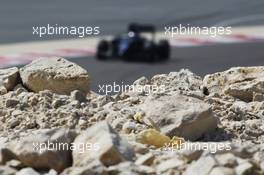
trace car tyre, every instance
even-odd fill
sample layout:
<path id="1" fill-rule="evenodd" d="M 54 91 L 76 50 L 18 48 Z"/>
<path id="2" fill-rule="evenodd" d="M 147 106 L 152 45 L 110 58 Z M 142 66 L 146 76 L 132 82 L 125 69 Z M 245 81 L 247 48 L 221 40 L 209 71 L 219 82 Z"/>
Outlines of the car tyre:
<path id="1" fill-rule="evenodd" d="M 166 60 L 168 60 L 170 56 L 170 46 L 168 41 L 166 40 L 161 40 L 158 45 L 158 53 L 161 59 Z"/>
<path id="2" fill-rule="evenodd" d="M 96 58 L 99 60 L 106 60 L 109 55 L 110 43 L 108 41 L 104 40 L 103 40 L 99 42 L 97 49 Z"/>

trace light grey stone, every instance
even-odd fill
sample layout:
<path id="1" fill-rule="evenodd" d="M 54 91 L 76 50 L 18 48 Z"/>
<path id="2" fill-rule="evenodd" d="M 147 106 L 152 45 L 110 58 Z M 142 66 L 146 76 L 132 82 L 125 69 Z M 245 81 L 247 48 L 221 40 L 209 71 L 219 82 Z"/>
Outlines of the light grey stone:
<path id="1" fill-rule="evenodd" d="M 51 58 L 41 58 L 32 62 L 32 63 L 20 69 L 20 73 L 24 86 L 35 92 L 46 90 L 50 90 L 56 93 L 61 94 L 70 94 L 74 90 L 79 90 L 86 94 L 89 92 L 90 78 L 86 70 L 74 63 L 70 62 L 65 59 L 57 57 Z"/>
<path id="2" fill-rule="evenodd" d="M 18 84 L 19 76 L 19 71 L 17 67 L 13 67 L 13 68 L 4 69 L 0 69 L 0 87 L 2 86 L 6 88 L 7 91 L 13 90 L 14 87 Z"/>
<path id="3" fill-rule="evenodd" d="M 80 166 L 85 165 L 92 160 L 99 160 L 106 166 L 114 165 L 126 160 L 132 160 L 134 156 L 134 151 L 131 146 L 127 142 L 127 141 L 120 137 L 114 130 L 107 122 L 103 121 L 89 128 L 76 138 L 74 142 L 75 145 L 80 145 L 84 144 L 86 145 L 90 145 L 88 149 L 86 146 L 84 150 L 73 150 L 73 158 L 74 166 Z"/>
<path id="4" fill-rule="evenodd" d="M 14 175 L 40 175 L 38 172 L 31 168 L 25 168 L 21 170 Z"/>
<path id="5" fill-rule="evenodd" d="M 163 133 L 171 137 L 176 136 L 183 137 L 187 140 L 193 141 L 198 139 L 204 134 L 214 131 L 217 127 L 217 120 L 212 111 L 209 105 L 200 100 L 196 98 L 180 95 L 174 94 L 176 95 L 171 95 L 155 97 L 150 96 L 145 100 L 143 104 L 139 106 L 142 110 L 146 112 L 146 116 L 150 118 L 154 121 L 161 131 Z"/>
<path id="6" fill-rule="evenodd" d="M 23 138 L 19 141 L 15 141 L 11 143 L 11 149 L 22 163 L 27 166 L 38 169 L 45 170 L 53 169 L 60 172 L 71 165 L 71 152 L 70 148 L 71 144 L 76 136 L 76 133 L 70 130 L 62 129 L 46 129 L 42 130 L 38 130 L 30 136 Z"/>

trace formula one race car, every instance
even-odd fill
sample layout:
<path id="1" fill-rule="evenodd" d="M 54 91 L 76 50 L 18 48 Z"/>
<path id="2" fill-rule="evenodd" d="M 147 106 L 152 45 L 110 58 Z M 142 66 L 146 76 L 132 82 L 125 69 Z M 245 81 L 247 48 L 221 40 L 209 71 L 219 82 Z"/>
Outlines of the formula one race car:
<path id="1" fill-rule="evenodd" d="M 155 27 L 151 25 L 130 24 L 128 28 L 128 33 L 120 36 L 116 37 L 110 41 L 104 40 L 100 41 L 97 47 L 97 51 L 96 55 L 97 59 L 101 60 L 105 60 L 109 58 L 120 58 L 127 61 L 131 61 L 135 60 L 140 61 L 148 61 L 152 62 L 155 61 L 168 60 L 170 56 L 170 46 L 168 40 L 161 40 L 158 42 L 155 41 Z M 142 36 L 142 33 L 151 33 L 151 39 Z"/>

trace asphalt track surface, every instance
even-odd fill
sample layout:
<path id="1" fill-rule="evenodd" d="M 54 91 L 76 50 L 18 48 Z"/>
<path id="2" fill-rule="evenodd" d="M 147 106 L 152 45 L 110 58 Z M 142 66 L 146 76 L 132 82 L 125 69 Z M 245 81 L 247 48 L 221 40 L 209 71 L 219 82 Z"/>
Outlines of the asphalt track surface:
<path id="1" fill-rule="evenodd" d="M 67 37 L 65 36 L 53 36 L 40 38 L 32 34 L 32 26 L 45 26 L 48 24 L 56 24 L 68 26 L 100 26 L 102 35 L 115 34 L 119 33 L 125 30 L 128 23 L 133 22 L 150 23 L 155 24 L 161 31 L 165 26 L 183 24 L 189 24 L 195 26 L 210 26 L 218 24 L 234 26 L 264 24 L 264 1 L 232 0 L 170 0 L 166 1 L 154 0 L 130 1 L 132 0 L 91 0 L 87 1 L 57 0 L 44 1 L 28 0 L 10 0 L 1 2 L 0 9 L 0 44 L 29 41 L 57 39 Z M 233 66 L 249 66 L 264 65 L 264 43 L 259 42 L 253 43 L 225 44 L 213 46 L 190 47 L 182 48 L 172 48 L 172 59 L 165 63 L 157 63 L 153 64 L 137 62 L 125 62 L 117 60 L 111 60 L 104 62 L 99 62 L 94 57 L 73 59 L 72 60 L 87 69 L 91 75 L 92 79 L 92 90 L 98 91 L 98 84 L 111 84 L 114 82 L 127 84 L 131 83 L 136 79 L 142 76 L 150 77 L 159 73 L 167 73 L 173 71 L 177 71 L 182 68 L 188 68 L 199 75 L 203 76 L 205 74 L 224 70 Z"/>

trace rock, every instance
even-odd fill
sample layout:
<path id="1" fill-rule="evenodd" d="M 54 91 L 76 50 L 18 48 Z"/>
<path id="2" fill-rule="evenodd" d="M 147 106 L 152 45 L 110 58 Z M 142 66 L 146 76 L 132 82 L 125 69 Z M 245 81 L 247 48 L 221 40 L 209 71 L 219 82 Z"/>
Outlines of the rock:
<path id="1" fill-rule="evenodd" d="M 188 163 L 194 161 L 194 160 L 198 160 L 202 154 L 203 152 L 203 150 L 191 149 L 180 149 L 179 152 L 184 158 Z"/>
<path id="2" fill-rule="evenodd" d="M 81 90 L 75 89 L 68 94 L 57 94 L 50 90 L 45 90 L 37 92 L 30 92 L 19 82 L 11 91 L 7 91 L 5 87 L 1 86 L 5 90 L 4 95 L 0 95 L 0 164 L 5 165 L 0 167 L 0 175 L 2 169 L 14 168 L 12 173 L 22 170 L 18 173 L 29 174 L 38 173 L 44 175 L 55 175 L 59 174 L 80 175 L 92 174 L 105 175 L 123 175 L 160 174 L 164 175 L 199 174 L 203 175 L 224 174 L 251 174 L 262 175 L 264 171 L 264 105 L 261 81 L 260 70 L 253 78 L 242 72 L 238 73 L 241 79 L 237 82 L 233 77 L 234 82 L 218 87 L 220 92 L 211 92 L 217 87 L 203 86 L 201 78 L 186 70 L 168 74 L 156 75 L 150 81 L 143 77 L 133 83 L 139 87 L 150 86 L 164 87 L 164 93 L 152 93 L 126 92 L 113 96 L 102 96 L 92 92 L 86 95 Z M 44 147 L 45 145 L 50 148 L 58 143 L 70 145 L 70 149 L 49 149 Z M 54 129 L 67 127 L 73 130 L 61 129 Z M 227 93 L 228 88 L 233 91 Z"/>
<path id="3" fill-rule="evenodd" d="M 83 94 L 84 93 L 78 90 L 75 90 L 71 92 L 71 98 L 72 100 L 76 100 L 80 102 L 87 102 L 86 96 Z"/>
<path id="4" fill-rule="evenodd" d="M 202 135 L 213 131 L 217 126 L 217 121 L 212 112 L 209 105 L 200 100 L 196 98 L 183 96 L 184 95 L 173 94 L 175 95 L 153 97 L 151 96 L 147 97 L 147 98 L 143 104 L 139 106 L 142 110 L 146 112 L 146 116 L 152 119 L 156 124 L 160 128 L 161 132 L 171 137 L 176 136 L 182 137 L 188 140 L 195 140 L 199 139 Z"/>
<path id="5" fill-rule="evenodd" d="M 217 167 L 213 168 L 213 169 L 210 173 L 210 175 L 236 175 L 235 171 L 233 169 L 224 167 Z"/>
<path id="6" fill-rule="evenodd" d="M 260 66 L 258 67 L 235 67 L 223 72 L 219 72 L 214 74 L 208 75 L 206 75 L 203 81 L 204 86 L 208 88 L 210 93 L 213 92 L 218 92 L 225 93 L 232 96 L 248 102 L 248 101 L 252 101 L 253 97 L 253 93 L 264 93 L 263 86 L 264 88 L 264 78 L 263 80 L 264 72 L 263 74 L 264 67 Z"/>
<path id="7" fill-rule="evenodd" d="M 154 146 L 158 148 L 163 147 L 167 144 L 169 144 L 171 140 L 168 136 L 164 135 L 157 131 L 153 129 L 148 129 L 139 133 L 136 137 L 137 142 L 144 144 L 150 145 Z"/>
<path id="8" fill-rule="evenodd" d="M 136 130 L 136 123 L 131 121 L 129 121 L 123 124 L 125 125 L 122 126 L 122 130 L 123 132 L 128 134 L 131 133 L 131 132 Z"/>
<path id="9" fill-rule="evenodd" d="M 160 174 L 162 174 L 169 170 L 176 169 L 186 164 L 185 163 L 184 161 L 177 158 L 172 158 L 174 159 L 171 159 L 164 161 L 157 166 L 157 172 Z"/>
<path id="10" fill-rule="evenodd" d="M 236 156 L 231 153 L 224 153 L 226 154 L 222 154 L 216 155 L 216 158 L 220 165 L 227 167 L 231 167 L 232 168 L 238 165 L 237 164 Z"/>
<path id="11" fill-rule="evenodd" d="M 250 175 L 252 174 L 253 166 L 252 164 L 246 161 L 247 162 L 244 162 L 238 165 L 235 169 L 237 175 Z"/>
<path id="12" fill-rule="evenodd" d="M 0 166 L 0 175 L 15 175 L 16 174 L 16 170 L 12 168 L 5 166 Z"/>
<path id="13" fill-rule="evenodd" d="M 3 95 L 7 93 L 7 89 L 3 86 L 0 86 L 0 95 Z"/>
<path id="14" fill-rule="evenodd" d="M 263 160 L 260 164 L 260 167 L 263 172 L 264 172 L 264 162 Z"/>
<path id="15" fill-rule="evenodd" d="M 253 101 L 256 102 L 260 102 L 264 101 L 264 94 L 259 93 L 255 93 L 254 91 L 253 96 Z"/>
<path id="16" fill-rule="evenodd" d="M 141 77 L 135 81 L 134 81 L 133 85 L 145 85 L 149 83 L 149 80 L 147 78 L 143 76 L 144 77 Z"/>
<path id="17" fill-rule="evenodd" d="M 145 165 L 150 166 L 153 162 L 155 158 L 155 157 L 152 153 L 148 153 L 148 154 L 143 155 L 138 158 L 135 162 L 136 165 Z"/>
<path id="18" fill-rule="evenodd" d="M 9 108 L 14 108 L 18 103 L 19 105 L 19 100 L 10 98 L 10 100 L 9 98 L 6 102 L 6 107 Z"/>
<path id="19" fill-rule="evenodd" d="M 103 96 L 99 96 L 98 99 L 98 106 L 101 107 L 109 103 L 110 101 L 111 103 L 114 99 L 110 96 L 104 95 Z"/>
<path id="20" fill-rule="evenodd" d="M 49 172 L 44 174 L 45 175 L 58 175 L 58 174 L 55 170 L 51 169 Z"/>
<path id="21" fill-rule="evenodd" d="M 53 104 L 51 104 L 53 108 L 58 108 L 64 104 L 62 100 L 58 99 L 55 100 L 51 103 Z"/>
<path id="22" fill-rule="evenodd" d="M 156 94 L 174 94 L 177 92 L 181 92 L 185 94 L 188 94 L 188 96 L 196 96 L 199 98 L 203 98 L 202 90 L 201 88 L 202 82 L 202 78 L 196 75 L 187 69 L 182 69 L 178 72 L 172 72 L 168 74 L 159 74 L 152 77 L 150 81 L 149 81 L 144 77 L 141 78 L 137 80 L 133 83 L 133 87 L 129 94 L 131 95 L 133 94 L 139 96 L 143 95 Z M 135 93 L 130 93 L 133 92 Z"/>
<path id="23" fill-rule="evenodd" d="M 16 156 L 7 148 L 0 148 L 0 165 L 3 165 L 7 162 L 13 159 L 16 159 Z"/>
<path id="24" fill-rule="evenodd" d="M 126 160 L 132 160 L 134 156 L 134 152 L 130 145 L 114 131 L 112 127 L 106 122 L 101 122 L 89 128 L 79 136 L 78 136 L 74 142 L 75 145 L 87 144 L 91 145 L 89 149 L 85 149 L 81 152 L 77 150 L 73 150 L 73 158 L 74 166 L 79 166 L 86 165 L 89 161 L 94 160 L 99 160 L 106 166 L 114 165 Z"/>
<path id="25" fill-rule="evenodd" d="M 103 166 L 101 162 L 97 161 L 92 161 L 91 163 L 85 166 L 77 167 L 71 167 L 65 170 L 60 174 L 62 175 L 108 175 L 106 168 Z"/>
<path id="26" fill-rule="evenodd" d="M 8 138 L 4 137 L 1 137 L 0 135 L 0 149 L 6 148 L 6 147 L 8 143 Z"/>
<path id="27" fill-rule="evenodd" d="M 139 123 L 143 123 L 144 122 L 143 119 L 144 117 L 142 116 L 146 115 L 141 113 L 141 112 L 136 112 L 134 116 L 133 117 L 134 120 Z"/>
<path id="28" fill-rule="evenodd" d="M 17 84 L 14 88 L 13 90 L 15 91 L 17 95 L 18 95 L 24 92 L 28 92 L 23 86 L 22 84 Z"/>
<path id="29" fill-rule="evenodd" d="M 34 61 L 30 64 L 20 69 L 20 74 L 22 79 L 23 85 L 34 92 L 38 92 L 44 90 L 50 90 L 58 94 L 70 94 L 74 90 L 79 90 L 86 94 L 89 92 L 90 79 L 87 71 L 82 68 L 74 63 L 68 61 L 62 58 L 56 57 L 51 58 L 42 58 Z"/>
<path id="30" fill-rule="evenodd" d="M 11 160 L 7 162 L 6 161 L 6 166 L 8 166 L 12 168 L 19 169 L 25 168 L 25 166 L 18 160 L 13 159 Z"/>
<path id="31" fill-rule="evenodd" d="M 19 72 L 18 68 L 14 67 L 15 68 L 4 69 L 0 69 L 0 87 L 2 86 L 6 88 L 6 90 L 11 91 L 9 90 L 13 90 L 14 87 L 18 84 L 19 80 Z"/>
<path id="32" fill-rule="evenodd" d="M 132 144 L 132 145 L 134 149 L 135 153 L 140 154 L 147 154 L 149 151 L 148 147 L 147 146 L 147 145 L 139 143 L 135 141 L 130 143 Z"/>
<path id="33" fill-rule="evenodd" d="M 31 168 L 25 168 L 16 173 L 16 175 L 40 175 L 38 172 Z"/>
<path id="34" fill-rule="evenodd" d="M 172 72 L 167 75 L 165 74 L 157 75 L 153 76 L 151 80 L 151 84 L 156 85 L 165 85 L 166 87 L 166 92 L 172 93 L 176 93 L 174 92 L 179 90 L 186 91 L 197 91 L 201 90 L 200 88 L 203 83 L 202 80 L 202 78 L 196 75 L 189 70 L 187 69 L 182 69 L 178 72 Z"/>
<path id="35" fill-rule="evenodd" d="M 91 167 L 84 166 L 82 167 L 72 167 L 63 172 L 61 175 L 108 175 L 107 171 L 103 170 L 96 170 L 89 168 Z"/>
<path id="36" fill-rule="evenodd" d="M 13 119 L 9 120 L 9 124 L 10 128 L 14 128 L 18 126 L 20 123 L 20 121 L 16 118 L 11 118 Z"/>
<path id="37" fill-rule="evenodd" d="M 117 165 L 109 167 L 108 170 L 109 175 L 118 175 L 116 174 L 125 175 L 155 175 L 155 172 L 153 168 L 147 166 L 141 165 L 135 165 L 134 163 L 130 162 L 124 162 Z"/>
<path id="38" fill-rule="evenodd" d="M 12 144 L 12 150 L 18 158 L 24 165 L 37 169 L 42 169 L 40 170 L 47 169 L 45 170 L 53 169 L 60 172 L 71 165 L 71 152 L 70 147 L 76 135 L 76 133 L 69 130 L 63 129 L 53 129 L 49 130 L 47 129 L 45 130 L 39 130 L 31 136 L 26 137 L 22 139 L 18 142 L 17 141 Z"/>
<path id="39" fill-rule="evenodd" d="M 114 119 L 112 123 L 111 124 L 112 127 L 117 131 L 125 130 L 123 128 L 124 125 L 127 121 L 128 120 L 120 117 L 119 117 L 115 119 Z"/>
<path id="40" fill-rule="evenodd" d="M 193 163 L 189 166 L 184 174 L 185 175 L 208 175 L 212 170 L 212 169 L 218 165 L 217 162 L 214 157 L 209 155 L 210 156 L 202 157 L 197 161 Z"/>
<path id="41" fill-rule="evenodd" d="M 253 101 L 253 97 L 254 93 L 264 93 L 264 78 L 260 79 L 256 79 L 249 82 L 247 81 L 243 82 L 239 82 L 232 84 L 225 88 L 224 93 L 228 94 L 229 95 L 244 101 L 246 102 L 250 102 Z"/>
<path id="42" fill-rule="evenodd" d="M 254 162 L 259 163 L 261 166 L 261 163 L 264 163 L 264 151 L 259 151 L 255 153 L 253 157 Z"/>

